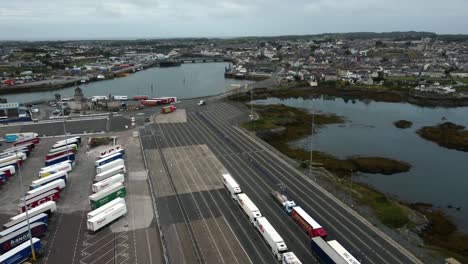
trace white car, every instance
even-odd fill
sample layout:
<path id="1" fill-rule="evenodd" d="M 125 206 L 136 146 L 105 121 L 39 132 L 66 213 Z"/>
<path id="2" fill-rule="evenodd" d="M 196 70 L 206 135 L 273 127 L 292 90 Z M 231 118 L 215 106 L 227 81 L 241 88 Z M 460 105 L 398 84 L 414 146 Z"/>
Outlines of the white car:
<path id="1" fill-rule="evenodd" d="M 205 101 L 203 100 L 199 100 L 201 101 L 197 104 L 200 106 L 206 105 Z"/>
<path id="2" fill-rule="evenodd" d="M 37 108 L 33 108 L 32 107 L 31 112 L 35 113 L 39 113 L 39 109 Z"/>

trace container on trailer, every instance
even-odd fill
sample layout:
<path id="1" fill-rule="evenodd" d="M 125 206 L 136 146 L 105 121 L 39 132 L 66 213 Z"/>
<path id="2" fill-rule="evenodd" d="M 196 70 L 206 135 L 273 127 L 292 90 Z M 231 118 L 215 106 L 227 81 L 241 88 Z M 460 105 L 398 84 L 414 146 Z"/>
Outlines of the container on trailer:
<path id="1" fill-rule="evenodd" d="M 316 255 L 323 263 L 328 264 L 346 264 L 345 260 L 332 248 L 331 248 L 323 238 L 319 237 L 314 237 L 312 238 L 311 238 L 310 242 L 312 253 Z"/>
<path id="2" fill-rule="evenodd" d="M 3 230 L 0 234 L 0 253 L 3 254 L 25 242 L 30 238 L 29 234 L 29 230 L 27 221 L 24 221 L 10 228 Z M 31 232 L 32 237 L 38 237 L 42 235 L 47 231 L 48 227 L 48 214 L 39 214 L 29 219 L 29 225 Z"/>
<path id="3" fill-rule="evenodd" d="M 161 97 L 157 98 L 152 98 L 152 100 L 159 101 L 161 105 L 162 104 L 169 104 L 169 102 L 168 98 L 164 97 Z"/>
<path id="4" fill-rule="evenodd" d="M 79 137 L 73 137 L 68 139 L 59 141 L 55 143 L 52 147 L 52 148 L 56 148 L 65 147 L 68 145 L 76 144 L 79 147 L 81 144 L 81 138 Z"/>
<path id="5" fill-rule="evenodd" d="M 294 207 L 291 215 L 294 220 L 311 238 L 314 237 L 320 236 L 321 237 L 325 237 L 328 235 L 327 234 L 323 227 L 317 222 L 306 212 L 301 208 L 301 207 L 298 206 Z"/>
<path id="6" fill-rule="evenodd" d="M 1 158 L 0 159 L 0 164 L 6 163 L 10 161 L 16 160 L 20 160 L 23 161 L 27 159 L 27 157 L 25 153 L 17 153 Z"/>
<path id="7" fill-rule="evenodd" d="M 123 150 L 122 146 L 121 145 L 117 145 L 115 146 L 114 146 L 100 153 L 99 159 L 103 158 L 114 153 L 115 152 L 122 150 Z"/>
<path id="8" fill-rule="evenodd" d="M 98 208 L 103 205 L 117 198 L 118 197 L 125 197 L 126 195 L 126 191 L 125 186 L 121 183 L 117 183 L 89 196 L 89 202 L 93 210 Z"/>
<path id="9" fill-rule="evenodd" d="M 31 240 L 29 240 L 15 248 L 0 256 L 0 263 L 3 264 L 17 264 L 22 263 L 30 258 L 32 254 L 31 245 Z M 41 246 L 40 239 L 36 238 L 32 238 L 32 243 L 34 250 L 36 254 L 40 254 L 42 249 Z"/>
<path id="10" fill-rule="evenodd" d="M 113 154 L 95 161 L 95 166 L 98 167 L 111 162 L 118 159 L 123 159 L 124 154 L 122 152 L 118 152 Z"/>
<path id="11" fill-rule="evenodd" d="M 360 262 L 349 253 L 339 242 L 335 240 L 330 240 L 332 241 L 327 241 L 327 242 L 331 248 L 332 248 L 349 264 L 360 264 Z"/>
<path id="12" fill-rule="evenodd" d="M 256 225 L 256 219 L 262 216 L 259 210 L 251 200 L 245 193 L 241 193 L 237 195 L 237 200 L 239 204 L 248 217 L 251 223 L 255 225 Z"/>
<path id="13" fill-rule="evenodd" d="M 17 159 L 1 163 L 0 164 L 0 168 L 8 166 L 14 166 L 16 169 L 23 164 L 23 162 L 20 158 L 18 159 Z"/>
<path id="14" fill-rule="evenodd" d="M 282 255 L 282 259 L 281 263 L 284 264 L 302 264 L 302 263 L 293 252 L 287 252 Z"/>
<path id="15" fill-rule="evenodd" d="M 92 189 L 93 193 L 99 192 L 100 191 L 106 188 L 111 186 L 116 183 L 123 183 L 124 181 L 124 175 L 122 174 L 117 174 L 101 181 L 97 182 L 92 185 Z"/>
<path id="16" fill-rule="evenodd" d="M 24 140 L 20 141 L 17 141 L 13 143 L 13 146 L 21 146 L 35 144 L 32 146 L 34 146 L 40 143 L 40 139 L 38 138 L 33 138 L 31 139 Z"/>
<path id="17" fill-rule="evenodd" d="M 39 178 L 44 178 L 56 173 L 61 172 L 65 172 L 67 173 L 73 169 L 72 162 L 71 160 L 67 160 L 47 167 L 43 167 L 39 172 Z"/>
<path id="18" fill-rule="evenodd" d="M 5 134 L 5 141 L 9 143 L 17 141 L 22 141 L 30 139 L 33 139 L 38 137 L 38 134 L 33 132 L 27 132 L 23 133 L 15 133 Z"/>
<path id="19" fill-rule="evenodd" d="M 45 163 L 46 168 L 48 166 L 49 166 L 57 164 L 61 162 L 68 161 L 68 160 L 73 161 L 75 160 L 75 154 L 71 153 L 67 153 L 69 154 L 64 154 L 60 156 L 50 160 L 46 160 Z"/>
<path id="20" fill-rule="evenodd" d="M 161 112 L 164 114 L 170 113 L 176 111 L 176 109 L 177 109 L 175 105 L 170 105 L 172 106 L 167 106 L 162 108 Z"/>
<path id="21" fill-rule="evenodd" d="M 122 153 L 122 155 L 125 155 L 125 150 L 122 148 L 120 148 L 120 149 L 109 152 L 106 153 L 108 154 L 106 154 L 101 155 L 97 158 L 100 159 L 106 158 L 117 153 Z"/>
<path id="22" fill-rule="evenodd" d="M 49 201 L 55 201 L 59 199 L 60 197 L 60 192 L 58 187 L 56 188 L 43 193 L 38 194 L 34 196 L 30 195 L 28 195 L 25 201 L 25 203 L 22 197 L 20 200 L 20 204 L 18 206 L 18 212 L 20 213 L 25 212 L 26 208 L 29 210 Z M 26 202 L 26 207 L 25 205 Z"/>
<path id="23" fill-rule="evenodd" d="M 280 205 L 287 214 L 288 212 L 288 215 L 291 215 L 292 212 L 292 208 L 296 206 L 295 202 L 290 200 L 284 195 L 277 191 L 270 192 L 273 197 Z"/>
<path id="24" fill-rule="evenodd" d="M 62 147 L 55 148 L 51 148 L 48 153 L 49 154 L 53 154 L 63 152 L 67 150 L 73 150 L 75 154 L 78 149 L 78 148 L 77 144 L 70 144 Z"/>
<path id="25" fill-rule="evenodd" d="M 124 165 L 124 160 L 122 159 L 118 159 L 113 161 L 112 161 L 101 166 L 96 167 L 96 173 L 99 174 L 103 172 L 111 169 L 112 168 L 122 165 Z"/>
<path id="26" fill-rule="evenodd" d="M 17 153 L 23 153 L 28 157 L 30 156 L 31 150 L 27 147 L 23 146 L 13 149 L 9 150 L 11 149 L 3 150 L 0 154 L 0 158 L 3 158 L 7 156 L 14 155 Z"/>
<path id="27" fill-rule="evenodd" d="M 115 199 L 96 209 L 92 211 L 87 214 L 87 219 L 90 219 L 104 212 L 108 209 L 112 207 L 117 204 L 126 204 L 124 198 L 119 197 Z"/>
<path id="28" fill-rule="evenodd" d="M 96 231 L 102 228 L 115 220 L 119 218 L 127 213 L 127 209 L 125 204 L 119 203 L 109 208 L 104 212 L 92 218 L 87 220 L 87 226 L 88 230 L 92 231 Z"/>
<path id="29" fill-rule="evenodd" d="M 94 182 L 98 182 L 106 179 L 110 177 L 114 176 L 118 174 L 123 174 L 126 172 L 126 168 L 125 165 L 119 165 L 117 166 L 112 168 L 108 170 L 104 171 L 100 173 L 95 176 Z"/>
<path id="30" fill-rule="evenodd" d="M 63 171 L 61 171 L 56 173 L 55 173 L 46 177 L 36 180 L 32 181 L 32 183 L 29 187 L 31 191 L 32 190 L 38 188 L 54 181 L 60 179 L 64 180 L 66 185 L 67 179 L 68 181 L 68 176 L 67 172 Z"/>
<path id="31" fill-rule="evenodd" d="M 138 96 L 134 96 L 133 99 L 133 100 L 138 101 L 143 100 L 147 100 L 149 97 L 145 95 L 136 95 Z"/>
<path id="32" fill-rule="evenodd" d="M 53 201 L 49 201 L 44 203 L 43 203 L 34 208 L 28 210 L 28 214 L 30 218 L 34 216 L 39 214 L 44 213 L 50 214 L 56 211 L 56 203 Z M 26 220 L 26 213 L 24 212 L 10 218 L 8 223 L 6 223 L 2 226 L 5 228 L 9 228 L 22 222 Z"/>
<path id="33" fill-rule="evenodd" d="M 278 261 L 280 261 L 283 253 L 287 252 L 287 247 L 283 239 L 282 238 L 273 227 L 265 217 L 261 217 L 257 219 L 257 228 L 263 237 L 265 241 L 270 248 L 272 252 L 276 257 Z"/>
<path id="34" fill-rule="evenodd" d="M 76 150 L 70 149 L 67 151 L 65 150 L 63 151 L 50 154 L 50 153 L 46 155 L 45 160 L 48 161 L 64 155 L 73 155 L 77 152 L 74 151 Z"/>
<path id="35" fill-rule="evenodd" d="M 141 100 L 140 103 L 141 105 L 148 106 L 156 106 L 161 104 L 161 101 L 159 100 Z"/>
<path id="36" fill-rule="evenodd" d="M 60 178 L 47 182 L 42 185 L 30 190 L 26 192 L 26 196 L 27 198 L 30 194 L 32 196 L 41 194 L 42 193 L 46 192 L 53 189 L 57 189 L 58 187 L 58 190 L 64 189 L 66 186 L 65 180 L 63 178 Z M 47 180 L 47 178 L 43 179 L 40 180 L 46 180 Z"/>
<path id="37" fill-rule="evenodd" d="M 230 193 L 232 198 L 236 200 L 237 200 L 237 194 L 238 194 L 242 192 L 240 187 L 239 185 L 233 178 L 229 173 L 223 173 L 222 178 L 223 176 L 223 182 L 226 188 L 229 192 Z"/>
<path id="38" fill-rule="evenodd" d="M 6 173 L 4 174 L 8 177 L 11 177 L 14 173 L 15 175 L 16 169 L 15 171 L 15 166 L 10 165 L 8 166 L 0 167 L 0 172 Z"/>

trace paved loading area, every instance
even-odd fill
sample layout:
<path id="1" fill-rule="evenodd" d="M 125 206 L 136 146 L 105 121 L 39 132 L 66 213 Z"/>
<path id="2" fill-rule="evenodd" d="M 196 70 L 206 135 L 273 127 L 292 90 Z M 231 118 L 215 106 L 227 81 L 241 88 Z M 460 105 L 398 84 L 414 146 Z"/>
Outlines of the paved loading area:
<path id="1" fill-rule="evenodd" d="M 145 149 L 145 154 L 156 198 L 156 204 L 165 245 L 170 263 L 275 263 L 274 258 L 258 233 L 245 216 L 235 201 L 231 199 L 222 182 L 221 175 L 225 168 L 206 145 L 189 145 L 181 146 L 180 142 L 161 141 L 159 135 L 153 135 L 150 128 L 141 130 L 142 144 Z"/>
<path id="2" fill-rule="evenodd" d="M 131 138 L 131 131 L 112 134 L 117 136 L 117 143 L 125 148 L 127 172 L 125 183 L 127 190 L 126 202 L 128 211 L 127 215 L 95 233 L 88 231 L 86 227 L 86 221 L 87 213 L 91 211 L 88 201 L 88 197 L 91 193 L 91 187 L 95 172 L 94 162 L 99 154 L 99 149 L 91 150 L 87 153 L 86 139 L 82 138 L 83 144 L 77 155 L 76 165 L 70 174 L 67 186 L 61 193 L 61 197 L 57 202 L 57 210 L 50 219 L 49 228 L 45 236 L 41 237 L 44 251 L 38 263 L 81 263 L 85 264 L 96 263 L 163 263 L 163 257 L 157 225 L 155 221 L 152 202 L 138 138 Z M 22 171 L 24 186 L 23 191 L 20 191 L 18 175 L 13 176 L 7 185 L 1 186 L 0 199 L 0 220 L 2 224 L 8 221 L 9 217 L 17 214 L 17 205 L 20 197 L 32 180 L 37 179 L 37 174 L 40 168 L 44 166 L 44 157 L 52 145 L 63 138 L 47 138 L 42 140 L 26 161 Z"/>
<path id="3" fill-rule="evenodd" d="M 158 114 L 155 118 L 156 123 L 178 123 L 187 122 L 186 111 L 185 109 L 178 109 L 174 112 L 169 114 Z"/>

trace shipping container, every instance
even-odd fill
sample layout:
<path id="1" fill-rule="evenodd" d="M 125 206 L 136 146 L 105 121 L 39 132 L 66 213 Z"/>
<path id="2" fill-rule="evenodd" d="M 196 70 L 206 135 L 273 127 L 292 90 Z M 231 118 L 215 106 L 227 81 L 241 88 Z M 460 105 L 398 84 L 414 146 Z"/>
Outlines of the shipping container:
<path id="1" fill-rule="evenodd" d="M 225 173 L 221 176 L 223 176 L 223 182 L 226 188 L 229 192 L 234 200 L 237 200 L 237 194 L 241 193 L 242 192 L 240 187 L 239 185 L 233 178 L 230 174 L 226 173 Z"/>
<path id="2" fill-rule="evenodd" d="M 26 212 L 25 211 L 28 207 L 28 211 L 40 205 L 49 201 L 55 201 L 59 199 L 60 197 L 60 192 L 58 186 L 57 188 L 43 193 L 41 193 L 35 196 L 27 196 L 30 198 L 25 201 L 22 199 L 24 198 L 20 199 L 20 203 L 18 206 L 18 213 Z"/>
<path id="3" fill-rule="evenodd" d="M 265 241 L 270 248 L 273 254 L 274 254 L 278 261 L 281 261 L 282 255 L 283 253 L 287 252 L 288 249 L 283 239 L 282 238 L 273 227 L 265 217 L 261 217 L 257 219 L 257 228 L 263 237 Z"/>
<path id="4" fill-rule="evenodd" d="M 117 198 L 118 197 L 125 197 L 126 195 L 126 191 L 125 186 L 121 183 L 117 183 L 96 193 L 89 196 L 89 202 L 93 210 L 98 208 L 103 205 Z"/>
<path id="5" fill-rule="evenodd" d="M 71 153 L 67 153 L 69 154 L 65 154 L 50 160 L 46 160 L 45 163 L 46 168 L 48 166 L 54 165 L 65 161 L 74 161 L 75 159 L 75 154 Z"/>
<path id="6" fill-rule="evenodd" d="M 3 164 L 8 162 L 17 160 L 21 160 L 23 161 L 27 159 L 27 157 L 25 153 L 17 153 L 1 158 L 0 159 L 0 164 Z"/>
<path id="7" fill-rule="evenodd" d="M 117 174 L 101 181 L 97 182 L 92 185 L 92 189 L 93 193 L 95 193 L 101 191 L 101 190 L 111 186 L 116 183 L 124 183 L 124 175 L 122 174 Z"/>
<path id="8" fill-rule="evenodd" d="M 11 177 L 14 173 L 15 175 L 15 166 L 10 165 L 8 166 L 0 167 L 0 172 L 6 173 L 4 174 L 8 177 Z"/>
<path id="9" fill-rule="evenodd" d="M 52 160 L 58 157 L 65 155 L 67 155 L 67 153 L 70 155 L 74 155 L 76 151 L 74 149 L 70 149 L 67 151 L 63 151 L 50 154 L 50 153 L 46 155 L 45 160 L 47 161 Z"/>
<path id="10" fill-rule="evenodd" d="M 124 152 L 118 152 L 103 158 L 96 161 L 95 162 L 95 166 L 98 167 L 111 162 L 118 159 L 123 159 L 124 154 L 122 153 Z"/>
<path id="11" fill-rule="evenodd" d="M 323 263 L 328 264 L 346 264 L 346 263 L 341 257 L 334 249 L 329 246 L 323 238 L 319 237 L 314 237 L 310 239 L 312 253 L 318 257 Z"/>
<path id="12" fill-rule="evenodd" d="M 320 237 L 325 237 L 328 235 L 327 234 L 323 227 L 319 224 L 308 214 L 301 208 L 301 207 L 298 206 L 294 207 L 292 213 L 292 217 L 295 221 L 311 238 L 319 236 Z"/>
<path id="13" fill-rule="evenodd" d="M 1 168 L 9 166 L 14 166 L 15 168 L 16 169 L 23 164 L 23 161 L 20 159 L 16 159 L 14 160 L 9 161 L 2 163 L 0 163 L 0 168 Z"/>
<path id="14" fill-rule="evenodd" d="M 37 138 L 38 136 L 38 134 L 33 132 L 26 132 L 24 133 L 15 133 L 5 134 L 5 136 L 4 137 L 6 142 L 10 143 L 18 141 L 22 141 Z"/>
<path id="15" fill-rule="evenodd" d="M 112 168 L 108 170 L 104 171 L 100 173 L 95 176 L 94 182 L 98 182 L 106 179 L 110 177 L 114 176 L 118 174 L 125 174 L 126 170 L 126 169 L 125 165 L 119 165 L 117 166 Z"/>
<path id="16" fill-rule="evenodd" d="M 127 209 L 125 204 L 123 204 L 119 203 L 108 209 L 105 212 L 98 215 L 92 218 L 87 220 L 87 226 L 88 230 L 92 231 L 96 231 L 104 227 L 119 218 L 127 213 Z"/>
<path id="17" fill-rule="evenodd" d="M 30 197 L 29 196 L 33 197 L 35 196 L 53 189 L 57 189 L 60 190 L 66 187 L 66 184 L 64 179 L 56 179 L 52 181 L 50 181 L 36 188 L 30 190 L 26 192 L 26 197 Z M 41 180 L 45 180 L 48 178 L 43 178 L 45 179 L 41 179 Z M 25 199 L 28 200 L 28 198 Z"/>
<path id="18" fill-rule="evenodd" d="M 16 147 L 17 146 L 26 146 L 24 145 L 31 146 L 29 145 L 34 144 L 34 146 L 40 143 L 40 139 L 38 138 L 32 138 L 34 139 L 29 139 L 20 141 L 16 141 L 16 142 L 12 144 Z"/>
<path id="19" fill-rule="evenodd" d="M 29 240 L 15 248 L 0 256 L 0 264 L 18 264 L 22 263 L 26 261 L 30 258 L 32 254 L 31 245 L 31 241 Z M 36 254 L 40 254 L 42 249 L 41 246 L 40 239 L 36 238 L 32 238 L 32 243 L 34 250 Z"/>
<path id="20" fill-rule="evenodd" d="M 348 264 L 359 264 L 361 263 L 349 253 L 339 242 L 335 240 L 330 240 L 332 241 L 327 241 L 327 242 L 331 248 L 332 247 Z"/>
<path id="21" fill-rule="evenodd" d="M 72 137 L 64 140 L 58 141 L 52 146 L 52 148 L 56 148 L 63 147 L 68 145 L 75 144 L 79 147 L 81 144 L 81 137 L 77 136 L 76 137 Z"/>
<path id="22" fill-rule="evenodd" d="M 115 199 L 96 209 L 92 211 L 87 214 L 87 219 L 90 219 L 104 212 L 110 208 L 117 204 L 126 204 L 124 198 L 119 197 Z"/>
<path id="23" fill-rule="evenodd" d="M 99 159 L 103 158 L 109 155 L 111 155 L 116 152 L 119 151 L 123 150 L 122 146 L 121 145 L 118 145 L 114 146 L 100 153 Z"/>
<path id="24" fill-rule="evenodd" d="M 78 149 L 78 146 L 75 144 L 70 144 L 62 147 L 55 148 L 51 148 L 48 153 L 48 154 L 52 154 L 59 153 L 66 151 L 67 149 L 69 150 L 73 150 L 75 154 Z"/>
<path id="25" fill-rule="evenodd" d="M 118 159 L 113 161 L 112 161 L 96 168 L 96 173 L 99 174 L 105 171 L 109 170 L 113 168 L 121 165 L 125 165 L 123 159 Z"/>
<path id="26" fill-rule="evenodd" d="M 28 210 L 28 213 L 29 217 L 34 217 L 32 216 L 38 215 L 42 213 L 46 213 L 50 215 L 51 214 L 56 211 L 56 203 L 53 201 L 50 201 L 43 203 L 32 209 Z M 26 218 L 26 212 L 24 212 L 10 218 L 8 223 L 6 223 L 2 226 L 5 228 L 9 228 L 22 222 L 27 219 Z"/>
<path id="27" fill-rule="evenodd" d="M 282 259 L 281 263 L 284 264 L 302 264 L 302 263 L 293 252 L 287 252 L 282 255 Z"/>
<path id="28" fill-rule="evenodd" d="M 29 234 L 29 230 L 27 221 L 24 221 L 10 228 L 3 230 L 0 234 L 0 254 L 5 254 L 5 253 L 28 240 L 30 238 Z M 40 214 L 29 218 L 29 225 L 31 232 L 32 237 L 38 237 L 42 235 L 47 231 L 48 227 L 48 214 Z"/>
<path id="29" fill-rule="evenodd" d="M 69 172 L 73 169 L 72 162 L 73 161 L 67 160 L 47 167 L 43 167 L 39 172 L 39 178 L 43 178 L 59 172 L 64 172 L 68 173 Z"/>
<path id="30" fill-rule="evenodd" d="M 61 179 L 65 181 L 65 185 L 66 184 L 68 179 L 68 175 L 67 172 L 63 171 L 62 171 L 55 173 L 43 178 L 36 180 L 35 179 L 29 187 L 31 191 L 32 190 L 40 187 L 50 183 L 56 180 Z"/>
<path id="31" fill-rule="evenodd" d="M 256 219 L 262 216 L 259 210 L 255 205 L 245 193 L 241 193 L 237 195 L 237 200 L 239 204 L 248 217 L 250 221 L 252 224 L 256 225 Z"/>

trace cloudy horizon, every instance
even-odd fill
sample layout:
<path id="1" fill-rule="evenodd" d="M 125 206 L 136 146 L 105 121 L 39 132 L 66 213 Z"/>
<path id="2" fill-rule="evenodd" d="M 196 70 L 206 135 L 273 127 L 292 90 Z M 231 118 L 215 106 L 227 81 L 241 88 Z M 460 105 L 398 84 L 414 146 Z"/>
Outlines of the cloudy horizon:
<path id="1" fill-rule="evenodd" d="M 292 35 L 350 32 L 426 31 L 442 34 L 468 34 L 468 17 L 465 12 L 468 8 L 468 0 L 454 0 L 447 2 L 431 0 L 414 0 L 410 1 L 392 0 L 383 2 L 375 0 L 292 0 L 287 2 L 278 0 L 183 0 L 106 0 L 96 1 L 86 0 L 78 1 L 48 0 L 37 1 L 29 0 L 10 1 L 0 0 L 0 40 L 88 39 L 122 39 L 145 38 L 260 36 Z"/>

